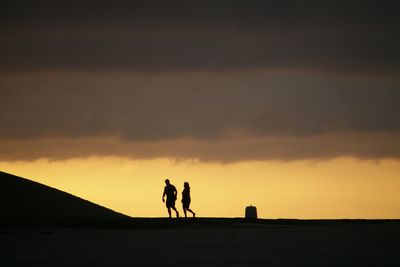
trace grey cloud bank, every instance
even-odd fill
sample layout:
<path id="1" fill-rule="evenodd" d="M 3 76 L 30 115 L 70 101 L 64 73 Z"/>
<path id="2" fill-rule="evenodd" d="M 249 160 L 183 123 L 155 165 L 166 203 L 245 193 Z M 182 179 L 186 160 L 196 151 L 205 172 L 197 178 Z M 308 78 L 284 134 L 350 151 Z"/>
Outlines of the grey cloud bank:
<path id="1" fill-rule="evenodd" d="M 108 1 L 85 2 L 63 1 L 42 1 L 36 4 L 30 1 L 23 4 L 9 3 L 2 6 L 0 33 L 2 40 L 0 47 L 0 70 L 74 69 L 91 70 L 130 70 L 150 72 L 193 70 L 227 70 L 292 68 L 318 70 L 327 72 L 361 74 L 398 75 L 400 67 L 400 55 L 398 49 L 400 42 L 399 30 L 400 22 L 392 2 L 385 1 L 279 1 L 203 1 L 196 3 L 192 1 L 117 1 L 111 5 Z"/>
<path id="2" fill-rule="evenodd" d="M 0 77 L 1 94 L 0 107 L 0 137 L 3 141 L 3 151 L 11 151 L 10 144 L 24 143 L 29 148 L 29 141 L 38 144 L 44 140 L 64 140 L 60 144 L 60 157 L 78 156 L 83 140 L 105 138 L 115 140 L 105 147 L 99 144 L 90 143 L 82 155 L 115 155 L 124 154 L 131 157 L 169 156 L 208 159 L 224 161 L 256 158 L 293 159 L 328 157 L 351 155 L 371 158 L 398 157 L 397 142 L 400 128 L 399 81 L 377 78 L 364 79 L 317 76 L 313 74 L 245 73 L 235 73 L 224 74 L 204 73 L 190 74 L 186 73 L 161 75 L 119 74 L 40 73 L 33 75 L 9 75 Z M 39 145 L 43 157 L 51 155 L 56 158 L 53 142 L 50 149 L 45 145 Z M 236 152 L 237 156 L 221 153 L 217 150 Z M 75 145 L 64 145 L 67 140 L 76 141 Z M 122 143 L 133 150 L 129 154 Z M 190 143 L 178 140 L 192 140 Z M 208 146 L 210 153 L 204 153 Z M 147 144 L 149 151 L 143 149 Z M 112 149 L 111 143 L 117 145 Z"/>
<path id="3" fill-rule="evenodd" d="M 252 74 L 225 73 L 225 75 L 202 74 L 192 75 L 181 74 L 154 76 L 98 74 L 99 75 L 59 74 L 5 77 L 0 77 L 1 90 L 0 110 L 1 126 L 0 136 L 7 138 L 20 137 L 30 138 L 60 136 L 69 137 L 113 135 L 136 140 L 152 140 L 191 137 L 198 139 L 217 139 L 229 132 L 236 131 L 259 135 L 279 135 L 298 136 L 320 134 L 328 132 L 391 132 L 400 130 L 400 107 L 398 103 L 400 93 L 398 80 L 384 81 L 378 79 L 362 80 L 358 79 L 318 78 L 306 75 Z"/>
<path id="4" fill-rule="evenodd" d="M 363 158 L 398 158 L 398 138 L 400 127 L 400 52 L 400 19 L 393 1 L 200 1 L 104 1 L 15 1 L 0 4 L 0 158 L 6 160 L 49 158 L 57 159 L 95 155 L 119 155 L 137 158 L 170 157 L 218 161 L 224 162 L 251 159 L 295 159 L 352 156 Z"/>

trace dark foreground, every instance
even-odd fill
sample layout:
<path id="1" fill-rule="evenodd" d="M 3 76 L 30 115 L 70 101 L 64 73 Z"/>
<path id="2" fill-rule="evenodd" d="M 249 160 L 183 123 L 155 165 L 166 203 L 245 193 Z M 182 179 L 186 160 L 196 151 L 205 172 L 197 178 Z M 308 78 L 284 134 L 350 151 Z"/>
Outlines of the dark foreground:
<path id="1" fill-rule="evenodd" d="M 77 219 L 56 223 L 51 221 L 22 223 L 8 222 L 0 226 L 0 266 L 180 266 L 358 266 L 399 266 L 400 236 L 400 221 L 394 220 L 261 220 L 252 223 L 237 219 L 196 219 L 187 220 L 145 219 L 138 219 L 114 221 L 87 221 L 79 223 Z"/>

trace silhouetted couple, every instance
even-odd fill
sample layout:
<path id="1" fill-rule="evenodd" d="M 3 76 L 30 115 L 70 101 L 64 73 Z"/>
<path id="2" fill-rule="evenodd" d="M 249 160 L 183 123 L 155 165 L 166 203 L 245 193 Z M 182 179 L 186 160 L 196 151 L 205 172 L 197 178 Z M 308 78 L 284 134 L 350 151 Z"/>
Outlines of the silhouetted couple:
<path id="1" fill-rule="evenodd" d="M 168 210 L 169 217 L 171 218 L 171 209 L 173 209 L 176 213 L 176 217 L 179 217 L 179 213 L 175 207 L 175 202 L 177 198 L 177 191 L 175 186 L 170 183 L 169 179 L 166 179 L 165 182 L 166 186 L 165 186 L 163 194 L 162 201 L 165 202 L 165 196 L 167 197 L 166 202 L 166 206 Z M 190 190 L 189 183 L 185 181 L 184 185 L 184 189 L 182 193 L 182 202 L 185 219 L 187 216 L 187 211 L 191 212 L 193 215 L 193 217 L 195 217 L 195 213 L 189 208 L 191 200 L 190 195 Z"/>

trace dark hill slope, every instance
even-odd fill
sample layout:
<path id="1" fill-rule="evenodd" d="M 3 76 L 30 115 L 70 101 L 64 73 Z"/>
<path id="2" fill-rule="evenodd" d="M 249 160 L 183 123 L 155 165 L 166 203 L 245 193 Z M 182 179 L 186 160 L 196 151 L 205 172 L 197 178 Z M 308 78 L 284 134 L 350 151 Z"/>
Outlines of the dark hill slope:
<path id="1" fill-rule="evenodd" d="M 126 218 L 128 217 L 101 206 L 59 190 L 50 187 L 45 185 L 6 173 L 0 171 L 0 216 L 4 219 L 49 219 L 84 218 Z"/>

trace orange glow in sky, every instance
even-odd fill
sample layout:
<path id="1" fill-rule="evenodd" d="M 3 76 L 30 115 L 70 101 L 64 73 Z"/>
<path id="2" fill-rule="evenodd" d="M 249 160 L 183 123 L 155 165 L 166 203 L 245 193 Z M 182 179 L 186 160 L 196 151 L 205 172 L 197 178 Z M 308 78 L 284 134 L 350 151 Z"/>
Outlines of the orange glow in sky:
<path id="1" fill-rule="evenodd" d="M 180 200 L 184 182 L 188 181 L 191 186 L 192 203 L 191 207 L 199 217 L 242 217 L 246 206 L 251 204 L 256 206 L 260 218 L 400 218 L 400 160 L 363 161 L 351 158 L 341 158 L 325 161 L 293 161 L 289 162 L 271 161 L 254 161 L 226 164 L 206 163 L 190 161 L 175 161 L 167 159 L 141 160 L 113 157 L 95 157 L 58 161 L 41 160 L 30 162 L 0 162 L 0 170 L 39 182 L 73 194 L 125 214 L 136 217 L 167 217 L 167 212 L 161 200 L 165 178 L 169 178 L 179 191 L 177 206 L 182 212 Z"/>

